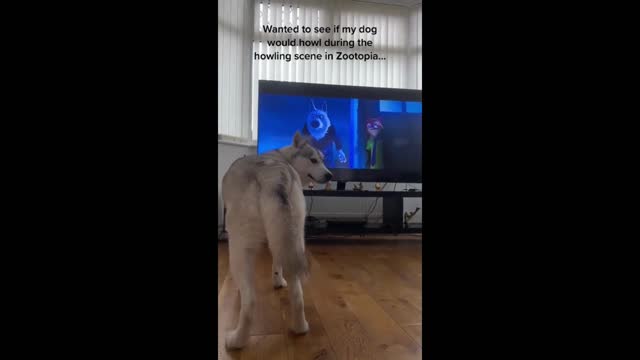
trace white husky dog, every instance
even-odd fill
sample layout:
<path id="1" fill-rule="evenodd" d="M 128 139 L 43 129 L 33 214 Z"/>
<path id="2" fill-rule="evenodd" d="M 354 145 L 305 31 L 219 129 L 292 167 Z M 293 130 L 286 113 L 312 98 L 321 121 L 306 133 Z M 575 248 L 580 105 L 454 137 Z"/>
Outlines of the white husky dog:
<path id="1" fill-rule="evenodd" d="M 301 282 L 308 274 L 308 262 L 305 254 L 304 229 L 306 207 L 303 192 L 303 183 L 325 183 L 331 179 L 332 174 L 324 165 L 324 155 L 308 143 L 297 131 L 292 145 L 260 155 L 247 156 L 235 161 L 224 176 L 222 186 L 222 193 L 226 210 L 226 224 L 229 237 L 230 272 L 240 291 L 241 307 L 237 328 L 226 335 L 226 348 L 242 348 L 248 343 L 255 301 L 254 275 L 256 251 L 266 241 L 273 257 L 272 269 L 273 284 L 276 288 L 288 286 L 289 296 L 292 309 L 292 330 L 298 334 L 305 334 L 309 328 L 305 316 Z"/>

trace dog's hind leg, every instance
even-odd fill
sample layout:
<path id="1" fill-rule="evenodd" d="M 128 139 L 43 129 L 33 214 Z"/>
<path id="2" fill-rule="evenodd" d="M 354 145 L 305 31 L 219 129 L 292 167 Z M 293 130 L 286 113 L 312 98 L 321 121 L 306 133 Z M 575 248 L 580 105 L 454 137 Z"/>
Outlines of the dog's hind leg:
<path id="1" fill-rule="evenodd" d="M 269 246 L 273 256 L 274 280 L 275 280 L 275 271 L 282 269 L 283 273 L 278 271 L 278 277 L 283 276 L 288 287 L 289 296 L 291 307 L 292 329 L 295 333 L 300 334 L 308 332 L 309 326 L 306 320 L 304 310 L 304 302 L 301 281 L 301 277 L 306 275 L 307 268 L 304 250 L 303 228 L 296 223 L 296 219 L 289 217 L 287 221 L 282 220 L 287 217 L 287 213 L 280 212 L 280 214 L 274 216 L 281 216 L 272 222 L 266 221 L 266 229 Z"/>
<path id="2" fill-rule="evenodd" d="M 246 246 L 236 238 L 230 237 L 229 245 L 230 265 L 231 275 L 237 286 L 240 292 L 241 307 L 237 327 L 226 335 L 226 347 L 232 349 L 242 348 L 248 343 L 255 304 L 255 268 L 256 250 Z"/>
<path id="3" fill-rule="evenodd" d="M 308 263 L 305 255 L 304 236 L 305 205 L 302 191 L 288 191 L 287 176 L 282 176 L 282 181 L 264 192 L 260 199 L 260 210 L 268 242 L 276 268 L 282 267 L 283 274 L 288 284 L 293 323 L 292 330 L 297 333 L 306 333 L 309 328 L 304 312 L 304 301 L 300 279 L 308 275 Z"/>
<path id="4" fill-rule="evenodd" d="M 295 232 L 290 232 L 285 228 L 276 226 L 268 228 L 267 232 L 269 239 L 269 246 L 272 252 L 273 259 L 273 263 L 272 267 L 273 271 L 274 286 L 276 287 L 281 278 L 283 286 L 288 286 L 289 298 L 291 306 L 292 331 L 297 334 L 303 334 L 309 331 L 309 326 L 306 320 L 304 310 L 304 303 L 303 292 L 300 277 L 302 274 L 291 271 L 284 271 L 281 265 L 282 261 L 286 261 L 286 257 L 296 256 L 292 254 L 283 253 L 283 249 L 275 244 L 282 242 L 284 238 L 293 236 Z M 293 262 L 289 260 L 289 263 Z"/>
<path id="5" fill-rule="evenodd" d="M 306 320 L 304 310 L 304 303 L 303 292 L 301 282 L 298 276 L 293 275 L 291 276 L 286 276 L 290 285 L 288 290 L 291 307 L 292 325 L 292 331 L 297 334 L 303 334 L 309 332 L 309 326 Z"/>

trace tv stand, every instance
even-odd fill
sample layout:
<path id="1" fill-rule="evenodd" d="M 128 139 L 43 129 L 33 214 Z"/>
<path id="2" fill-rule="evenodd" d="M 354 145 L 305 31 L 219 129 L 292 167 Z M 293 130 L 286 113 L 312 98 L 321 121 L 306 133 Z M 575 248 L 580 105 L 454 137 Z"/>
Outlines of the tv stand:
<path id="1" fill-rule="evenodd" d="M 383 224 L 382 228 L 376 230 L 376 232 L 391 233 L 409 232 L 403 226 L 403 199 L 407 197 L 422 197 L 422 191 L 376 191 L 332 190 L 304 190 L 304 196 L 311 196 L 334 197 L 383 197 Z M 370 232 L 374 229 L 367 229 L 366 232 Z M 410 232 L 421 232 L 414 229 Z"/>

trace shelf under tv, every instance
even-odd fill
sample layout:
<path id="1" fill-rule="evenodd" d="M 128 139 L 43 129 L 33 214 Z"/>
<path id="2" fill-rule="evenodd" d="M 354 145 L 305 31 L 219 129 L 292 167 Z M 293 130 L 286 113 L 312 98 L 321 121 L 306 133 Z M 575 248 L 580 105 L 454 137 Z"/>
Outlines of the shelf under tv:
<path id="1" fill-rule="evenodd" d="M 304 196 L 339 197 L 374 197 L 383 199 L 383 220 L 381 224 L 369 224 L 363 219 L 328 219 L 324 220 L 325 225 L 313 224 L 308 224 L 307 231 L 310 234 L 331 233 L 366 234 L 375 233 L 391 233 L 395 234 L 406 233 L 421 233 L 422 229 L 421 224 L 403 224 L 403 199 L 406 197 L 422 197 L 422 191 L 369 191 L 339 190 L 304 190 Z"/>

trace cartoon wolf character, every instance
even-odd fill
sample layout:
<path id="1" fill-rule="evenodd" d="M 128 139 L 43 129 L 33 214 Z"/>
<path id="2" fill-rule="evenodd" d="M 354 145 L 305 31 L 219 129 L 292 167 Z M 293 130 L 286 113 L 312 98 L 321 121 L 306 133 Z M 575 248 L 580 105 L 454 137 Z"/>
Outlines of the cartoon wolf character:
<path id="1" fill-rule="evenodd" d="M 327 112 L 327 104 L 325 101 L 321 109 L 317 108 L 311 99 L 311 104 L 313 109 L 308 115 L 301 134 L 312 137 L 312 146 L 322 151 L 326 159 L 327 165 L 332 165 L 334 161 L 333 152 L 333 145 L 335 144 L 338 162 L 345 164 L 347 159 L 343 149 L 342 143 L 336 132 L 335 127 L 332 125 Z"/>

